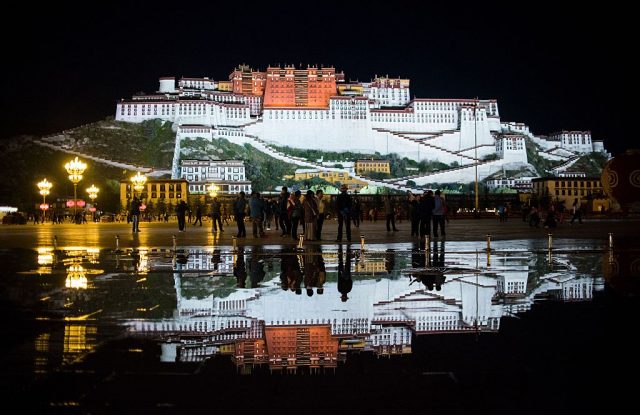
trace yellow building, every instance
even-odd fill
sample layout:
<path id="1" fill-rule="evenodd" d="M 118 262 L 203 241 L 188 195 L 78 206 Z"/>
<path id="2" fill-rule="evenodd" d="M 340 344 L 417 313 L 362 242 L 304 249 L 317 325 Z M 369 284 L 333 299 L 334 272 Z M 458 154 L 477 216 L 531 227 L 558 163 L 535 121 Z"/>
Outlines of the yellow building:
<path id="1" fill-rule="evenodd" d="M 390 174 L 390 164 L 389 160 L 371 159 L 366 160 L 357 160 L 355 163 L 355 169 L 357 174 L 361 174 L 369 172 L 374 172 Z"/>
<path id="2" fill-rule="evenodd" d="M 364 88 L 362 84 L 347 83 L 337 84 L 338 95 L 345 96 L 364 96 Z"/>
<path id="3" fill-rule="evenodd" d="M 232 92 L 233 90 L 233 85 L 232 81 L 219 81 L 217 82 L 218 86 L 218 90 L 221 91 L 228 92 Z"/>
<path id="4" fill-rule="evenodd" d="M 135 196 L 139 197 L 146 205 L 150 202 L 155 206 L 162 199 L 166 205 L 172 204 L 174 207 L 182 200 L 188 203 L 188 184 L 187 180 L 181 179 L 151 179 L 146 182 L 143 192 L 135 192 Z M 128 206 L 134 195 L 132 183 L 128 180 L 122 180 L 120 183 L 120 200 L 121 206 Z"/>
<path id="5" fill-rule="evenodd" d="M 300 181 L 309 180 L 313 178 L 319 178 L 335 185 L 339 185 L 346 184 L 349 190 L 353 191 L 361 189 L 363 187 L 367 186 L 366 182 L 354 178 L 345 172 L 333 171 L 323 171 L 315 169 L 297 169 L 293 177 L 295 181 Z M 287 176 L 286 178 L 291 178 L 291 176 Z"/>
<path id="6" fill-rule="evenodd" d="M 532 193 L 540 198 L 549 196 L 551 200 L 564 203 L 566 209 L 571 207 L 576 197 L 588 210 L 599 211 L 604 205 L 604 209 L 608 210 L 609 206 L 608 200 L 604 194 L 602 185 L 600 178 L 592 177 L 548 177 L 532 179 Z"/>

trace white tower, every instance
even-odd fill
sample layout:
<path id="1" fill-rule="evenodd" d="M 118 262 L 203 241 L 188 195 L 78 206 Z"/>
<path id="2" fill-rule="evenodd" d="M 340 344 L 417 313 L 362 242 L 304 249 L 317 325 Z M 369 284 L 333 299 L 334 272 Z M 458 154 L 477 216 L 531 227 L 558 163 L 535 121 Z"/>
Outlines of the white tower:
<path id="1" fill-rule="evenodd" d="M 175 92 L 175 77 L 163 77 L 159 79 L 159 92 L 162 93 L 171 93 Z"/>

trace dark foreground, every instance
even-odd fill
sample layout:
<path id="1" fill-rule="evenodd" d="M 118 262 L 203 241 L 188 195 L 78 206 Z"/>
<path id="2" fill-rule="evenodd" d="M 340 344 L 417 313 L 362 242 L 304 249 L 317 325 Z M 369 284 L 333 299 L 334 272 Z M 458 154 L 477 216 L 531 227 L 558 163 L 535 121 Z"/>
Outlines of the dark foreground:
<path id="1" fill-rule="evenodd" d="M 423 245 L 397 241 L 387 244 L 369 244 L 366 252 L 335 245 L 311 246 L 299 252 L 288 246 L 260 245 L 241 247 L 234 254 L 229 245 L 179 248 L 175 254 L 146 245 L 144 249 L 102 250 L 80 245 L 81 231 L 66 225 L 70 246 L 52 249 L 48 236 L 28 249 L 1 249 L 0 310 L 7 318 L 0 362 L 0 382 L 4 405 L 24 413 L 250 413 L 275 411 L 285 413 L 384 413 L 405 411 L 420 413 L 616 413 L 632 402 L 639 359 L 635 339 L 640 281 L 638 244 L 628 227 L 613 223 L 586 225 L 575 232 L 616 230 L 615 250 L 609 251 L 606 237 L 594 239 L 557 238 L 562 249 L 546 255 L 547 238 L 494 241 L 491 259 L 482 251 L 486 242 L 437 241 L 426 253 Z M 341 347 L 367 338 L 368 346 L 340 353 L 337 364 L 313 369 L 308 365 L 309 345 L 297 338 L 295 371 L 278 369 L 266 363 L 246 363 L 255 356 L 237 349 L 244 335 L 239 331 L 146 331 L 139 325 L 177 322 L 250 320 L 275 329 L 273 319 L 304 319 L 305 328 L 341 316 L 369 315 L 366 329 L 331 336 Z M 373 338 L 384 339 L 385 330 L 411 332 L 407 347 L 400 353 L 376 349 Z M 215 302 L 243 295 L 249 305 L 230 313 L 221 311 Z M 16 229 L 14 237 L 27 241 L 44 232 L 34 227 Z M 303 290 L 298 296 L 286 284 L 290 271 Z M 100 226 L 96 242 L 103 241 L 101 234 L 119 230 L 118 225 Z M 178 343 L 178 354 L 167 360 L 165 345 Z M 449 315 L 457 318 L 456 329 L 440 329 Z M 346 279 L 352 282 L 345 303 L 339 300 Z M 437 322 L 432 332 L 418 328 L 425 320 Z M 455 223 L 451 234 L 464 235 L 465 223 Z M 210 236 L 199 230 L 187 236 L 204 240 Z M 444 267 L 446 271 L 434 280 L 429 272 Z M 146 227 L 166 237 L 171 229 Z M 522 288 L 510 289 L 511 282 L 524 281 Z M 471 232 L 476 230 L 472 221 L 465 226 Z M 264 327 L 254 338 L 265 338 Z M 373 227 L 366 232 L 383 237 Z M 222 348 L 236 344 L 229 354 Z M 215 350 L 202 347 L 208 340 Z M 327 275 L 318 281 L 319 269 Z M 230 333 L 229 341 L 218 334 Z"/>

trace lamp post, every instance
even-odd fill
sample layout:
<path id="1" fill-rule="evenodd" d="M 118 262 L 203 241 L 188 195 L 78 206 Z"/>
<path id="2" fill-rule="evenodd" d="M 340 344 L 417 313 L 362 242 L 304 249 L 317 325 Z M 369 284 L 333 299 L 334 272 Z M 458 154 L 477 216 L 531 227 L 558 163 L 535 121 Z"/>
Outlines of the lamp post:
<path id="1" fill-rule="evenodd" d="M 135 175 L 131 177 L 131 181 L 133 185 L 133 191 L 134 189 L 133 195 L 135 198 L 135 193 L 136 191 L 140 193 L 144 190 L 144 185 L 145 185 L 147 181 L 147 177 L 143 175 L 138 171 Z"/>
<path id="2" fill-rule="evenodd" d="M 93 183 L 89 188 L 86 189 L 86 193 L 87 192 L 92 203 L 92 205 L 94 204 L 94 200 L 96 199 L 100 190 L 101 189 L 97 188 Z M 93 210 L 93 219 L 95 222 L 95 210 Z M 90 210 L 95 209 L 94 205 Z"/>
<path id="3" fill-rule="evenodd" d="M 74 187 L 74 220 L 76 220 L 77 206 L 77 185 L 83 178 L 83 173 L 87 167 L 86 163 L 79 160 L 76 155 L 75 159 L 65 164 L 65 168 L 68 174 L 69 180 L 73 183 Z"/>
<path id="4" fill-rule="evenodd" d="M 138 171 L 135 175 L 131 177 L 131 181 L 133 185 L 133 198 L 135 198 L 135 193 L 136 191 L 140 193 L 144 190 L 145 183 L 147 182 L 147 177 L 143 175 Z M 134 219 L 134 223 L 136 231 L 137 232 L 140 215 L 134 216 L 133 214 L 132 217 Z M 143 206 L 141 203 L 141 209 L 139 210 L 144 210 Z"/>
<path id="5" fill-rule="evenodd" d="M 39 189 L 39 193 L 43 198 L 43 202 L 41 206 L 43 218 L 43 224 L 45 221 L 45 214 L 46 210 L 48 207 L 46 204 L 46 196 L 50 194 L 50 190 L 52 186 L 52 184 L 53 183 L 49 182 L 46 178 L 36 184 Z"/>
<path id="6" fill-rule="evenodd" d="M 217 196 L 217 192 L 218 192 L 219 188 L 218 186 L 212 183 L 206 188 L 209 195 L 212 198 Z"/>
<path id="7" fill-rule="evenodd" d="M 477 122 L 478 100 L 477 96 L 475 100 L 474 113 L 474 136 L 475 166 L 475 213 L 476 217 L 480 217 L 479 207 L 478 182 L 478 173 L 477 138 Z"/>

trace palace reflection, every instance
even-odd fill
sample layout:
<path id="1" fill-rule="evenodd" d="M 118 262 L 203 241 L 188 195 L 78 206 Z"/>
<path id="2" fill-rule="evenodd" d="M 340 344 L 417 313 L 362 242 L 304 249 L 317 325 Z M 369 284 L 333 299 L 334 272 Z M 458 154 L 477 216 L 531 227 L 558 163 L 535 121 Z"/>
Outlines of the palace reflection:
<path id="1" fill-rule="evenodd" d="M 267 365 L 271 370 L 290 372 L 336 368 L 352 351 L 363 351 L 385 356 L 412 353 L 412 336 L 445 333 L 493 333 L 499 331 L 501 318 L 530 310 L 535 300 L 578 301 L 591 300 L 594 290 L 602 287 L 593 276 L 580 273 L 566 257 L 557 257 L 551 265 L 544 256 L 538 257 L 528 254 L 515 254 L 491 257 L 491 266 L 480 269 L 478 265 L 488 261 L 487 255 L 447 254 L 445 243 L 437 240 L 428 251 L 415 249 L 410 253 L 397 253 L 389 249 L 381 253 L 369 253 L 343 248 L 336 251 L 322 252 L 319 246 L 313 246 L 304 251 L 288 250 L 268 254 L 261 248 L 241 248 L 234 254 L 202 249 L 182 250 L 172 263 L 177 305 L 172 317 L 156 319 L 134 319 L 126 322 L 131 333 L 150 336 L 161 341 L 162 361 L 200 361 L 214 355 L 228 355 L 243 373 L 249 373 L 255 365 Z M 150 258 L 151 273 L 157 267 Z M 158 270 L 167 265 L 159 260 Z"/>

